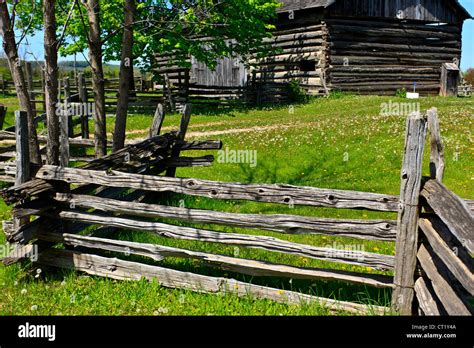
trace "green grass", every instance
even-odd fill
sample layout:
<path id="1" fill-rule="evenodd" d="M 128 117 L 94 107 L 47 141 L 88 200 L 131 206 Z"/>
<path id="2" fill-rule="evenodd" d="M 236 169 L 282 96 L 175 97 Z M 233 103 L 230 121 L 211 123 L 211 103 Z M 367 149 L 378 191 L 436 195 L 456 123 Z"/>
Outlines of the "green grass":
<path id="1" fill-rule="evenodd" d="M 196 112 L 191 119 L 189 134 L 196 139 L 221 139 L 230 150 L 257 150 L 258 165 L 254 168 L 244 164 L 216 163 L 210 168 L 178 169 L 178 176 L 249 183 L 280 183 L 393 194 L 398 194 L 405 128 L 405 117 L 379 117 L 381 104 L 390 101 L 407 102 L 401 99 L 385 97 L 361 97 L 341 95 L 330 99 L 317 99 L 307 104 L 228 111 L 204 110 Z M 34 270 L 25 265 L 6 268 L 0 266 L 0 314 L 47 314 L 80 315 L 84 314 L 143 315 L 163 314 L 174 315 L 328 315 L 328 310 L 317 305 L 293 306 L 249 298 L 197 294 L 179 290 L 165 289 L 154 283 L 141 282 L 119 282 L 62 271 L 44 270 L 39 278 L 34 278 Z M 422 111 L 435 105 L 439 112 L 442 133 L 446 147 L 446 165 L 445 184 L 463 198 L 474 198 L 473 174 L 474 170 L 473 131 L 474 100 L 470 99 L 444 98 L 433 98 L 420 99 Z M 335 282 L 293 280 L 244 276 L 214 269 L 191 260 L 168 259 L 158 264 L 181 270 L 210 275 L 232 277 L 236 279 L 348 301 L 389 306 L 391 291 L 375 289 Z M 162 195 L 161 201 L 176 206 L 183 200 L 186 207 L 212 209 L 221 211 L 251 213 L 277 213 L 324 217 L 371 219 L 380 218 L 396 218 L 396 214 L 306 207 L 294 207 L 242 201 L 225 201 L 177 195 Z M 386 274 L 390 273 L 253 249 L 236 248 L 208 243 L 172 240 L 140 232 L 121 231 L 110 237 L 140 242 L 155 243 L 201 251 L 241 257 L 305 267 L 320 267 Z M 314 235 L 290 235 L 211 225 L 186 224 L 176 221 L 164 221 L 228 232 L 267 235 L 290 241 L 318 246 L 349 245 L 363 247 L 365 251 L 387 254 L 394 254 L 393 243 L 379 242 Z M 130 139 L 144 137 L 151 122 L 151 115 L 131 115 L 127 127 Z M 165 131 L 178 127 L 180 115 L 168 115 L 164 122 Z M 8 209 L 0 202 L 4 218 L 8 217 Z M 108 132 L 113 130 L 113 118 L 108 118 Z M 14 109 L 16 100 L 8 99 L 6 104 Z M 425 173 L 428 173 L 428 150 L 425 156 Z M 129 257 L 142 262 L 155 263 L 139 257 Z M 186 155 L 203 155 L 203 152 L 193 152 Z M 35 312 L 30 311 L 33 305 L 39 306 Z M 218 157 L 217 150 L 209 152 Z M 212 136 L 205 132 L 219 132 Z"/>

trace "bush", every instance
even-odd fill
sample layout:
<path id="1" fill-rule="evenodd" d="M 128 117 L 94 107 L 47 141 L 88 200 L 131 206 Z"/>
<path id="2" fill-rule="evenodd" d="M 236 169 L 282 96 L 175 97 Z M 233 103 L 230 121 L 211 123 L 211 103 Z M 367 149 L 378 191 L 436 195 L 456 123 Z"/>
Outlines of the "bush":
<path id="1" fill-rule="evenodd" d="M 401 89 L 398 89 L 396 92 L 396 97 L 402 98 L 406 98 L 407 96 L 407 92 L 405 88 Z"/>
<path id="2" fill-rule="evenodd" d="M 474 68 L 470 68 L 464 72 L 463 77 L 466 83 L 472 85 L 474 85 Z"/>
<path id="3" fill-rule="evenodd" d="M 286 87 L 289 99 L 294 102 L 302 102 L 306 100 L 306 95 L 305 91 L 300 85 L 298 80 L 291 80 Z"/>
<path id="4" fill-rule="evenodd" d="M 328 97 L 330 99 L 339 99 L 349 94 L 337 89 L 333 89 L 335 90 L 331 90 Z"/>

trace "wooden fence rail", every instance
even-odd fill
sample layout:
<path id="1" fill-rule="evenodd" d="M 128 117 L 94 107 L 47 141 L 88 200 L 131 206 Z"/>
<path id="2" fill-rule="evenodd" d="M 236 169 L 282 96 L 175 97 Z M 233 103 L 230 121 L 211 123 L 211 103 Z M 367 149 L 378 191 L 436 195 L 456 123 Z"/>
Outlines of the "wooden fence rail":
<path id="1" fill-rule="evenodd" d="M 422 207 L 427 212 L 422 214 L 418 222 L 422 237 L 420 241 L 417 253 L 417 260 L 422 273 L 415 282 L 415 291 L 418 302 L 418 313 L 424 315 L 473 315 L 474 311 L 468 297 L 474 296 L 474 263 L 472 257 L 474 246 L 474 215 L 466 202 L 450 191 L 441 182 L 443 176 L 444 168 L 443 147 L 439 130 L 436 109 L 430 111 L 431 152 L 430 161 L 431 178 L 424 178 L 420 194 L 423 199 Z"/>
<path id="2" fill-rule="evenodd" d="M 13 204 L 12 217 L 17 221 L 28 221 L 24 224 L 3 223 L 7 241 L 18 244 L 17 250 L 3 261 L 8 265 L 27 257 L 30 245 L 41 245 L 38 263 L 116 279 L 157 279 L 162 286 L 209 293 L 233 293 L 297 304 L 317 301 L 333 312 L 388 314 L 394 311 L 404 314 L 439 315 L 470 315 L 473 311 L 468 299 L 474 294 L 472 250 L 474 219 L 471 209 L 473 201 L 464 201 L 447 189 L 441 182 L 444 170 L 443 148 L 435 108 L 422 115 L 415 112 L 408 118 L 400 197 L 382 194 L 286 185 L 247 184 L 174 177 L 176 166 L 198 166 L 212 164 L 213 156 L 181 157 L 180 151 L 218 149 L 223 146 L 219 141 L 185 142 L 185 134 L 189 124 L 190 106 L 185 106 L 179 132 L 159 135 L 164 117 L 164 107 L 158 106 L 150 131 L 150 138 L 79 167 L 55 166 L 45 165 L 35 170 L 33 179 L 1 191 L 1 195 L 8 204 Z M 255 277 L 337 281 L 393 291 L 392 308 L 328 299 L 221 277 L 214 277 L 162 267 L 159 263 L 168 258 L 193 259 L 223 272 L 227 271 Z M 215 199 L 237 200 L 316 207 L 371 210 L 386 213 L 398 212 L 398 221 L 384 220 L 333 219 L 281 214 L 245 214 L 172 206 L 157 203 L 164 192 Z M 146 232 L 152 235 L 195 243 L 212 243 L 217 247 L 230 246 L 268 251 L 276 255 L 295 256 L 331 263 L 331 268 L 311 268 L 218 254 L 156 244 L 134 242 L 112 238 L 115 230 L 127 230 L 130 234 Z M 286 240 L 284 236 L 303 235 L 324 235 L 365 240 L 377 240 L 395 244 L 395 255 L 380 254 L 358 250 L 343 250 L 331 245 L 323 247 Z M 430 134 L 430 178 L 422 177 L 422 157 L 429 124 Z M 148 264 L 120 259 L 131 255 L 146 258 L 158 264 Z M 72 144 L 93 145 L 88 139 L 69 139 L 65 128 L 62 135 Z M 19 169 L 11 161 L 0 164 L 0 169 L 9 172 Z M 242 231 L 222 232 L 217 226 L 240 227 Z M 337 266 L 343 264 L 356 267 L 354 271 L 338 270 Z M 259 230 L 282 234 L 278 237 L 257 234 Z M 74 249 L 62 250 L 52 248 L 55 244 L 64 244 Z M 11 133 L 1 132 L 0 137 L 12 140 Z M 89 226 L 96 226 L 86 235 L 79 233 Z M 367 269 L 377 270 L 379 274 L 368 273 Z"/>

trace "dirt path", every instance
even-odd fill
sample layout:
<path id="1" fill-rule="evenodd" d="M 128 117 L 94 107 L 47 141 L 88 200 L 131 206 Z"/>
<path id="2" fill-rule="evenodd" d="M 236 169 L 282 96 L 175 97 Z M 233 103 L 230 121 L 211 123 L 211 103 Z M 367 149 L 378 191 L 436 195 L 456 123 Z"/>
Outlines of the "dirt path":
<path id="1" fill-rule="evenodd" d="M 191 125 L 187 128 L 189 129 L 205 127 L 218 126 L 224 125 L 228 122 L 220 121 L 218 122 L 214 122 L 204 123 Z M 148 131 L 148 129 L 143 129 L 141 130 L 137 130 L 127 131 L 127 135 L 142 134 L 146 134 Z M 170 126 L 164 126 L 166 127 L 162 127 L 162 131 L 166 132 L 169 131 L 175 130 L 178 128 Z M 108 135 L 112 135 L 110 132 Z"/>
<path id="2" fill-rule="evenodd" d="M 307 122 L 309 123 L 285 124 L 279 125 L 257 126 L 246 128 L 235 128 L 219 130 L 201 131 L 195 131 L 187 132 L 187 137 L 191 138 L 198 137 L 203 137 L 220 135 L 235 134 L 250 132 L 257 132 L 268 131 L 272 130 L 281 129 L 285 130 L 291 128 L 301 128 L 313 125 L 317 122 Z M 145 130 L 136 130 L 134 131 L 127 132 L 127 135 L 140 134 L 145 134 L 149 131 Z M 190 129 L 199 127 L 208 126 L 212 124 L 202 124 L 200 125 L 195 125 Z M 164 127 L 163 131 L 173 130 L 173 127 Z M 221 125 L 226 123 L 222 122 L 220 123 L 216 123 L 211 125 Z"/>

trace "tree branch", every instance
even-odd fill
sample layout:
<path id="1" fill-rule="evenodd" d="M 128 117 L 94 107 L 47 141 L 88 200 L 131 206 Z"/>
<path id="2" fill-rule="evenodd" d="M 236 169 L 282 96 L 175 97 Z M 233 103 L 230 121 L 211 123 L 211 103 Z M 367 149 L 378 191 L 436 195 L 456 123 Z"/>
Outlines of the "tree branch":
<path id="1" fill-rule="evenodd" d="M 76 5 L 77 1 L 78 0 L 74 0 L 70 9 L 65 23 L 60 37 L 58 41 L 57 42 L 57 48 L 58 50 L 62 43 L 62 42 L 64 39 L 67 27 L 73 13 L 74 6 Z"/>

